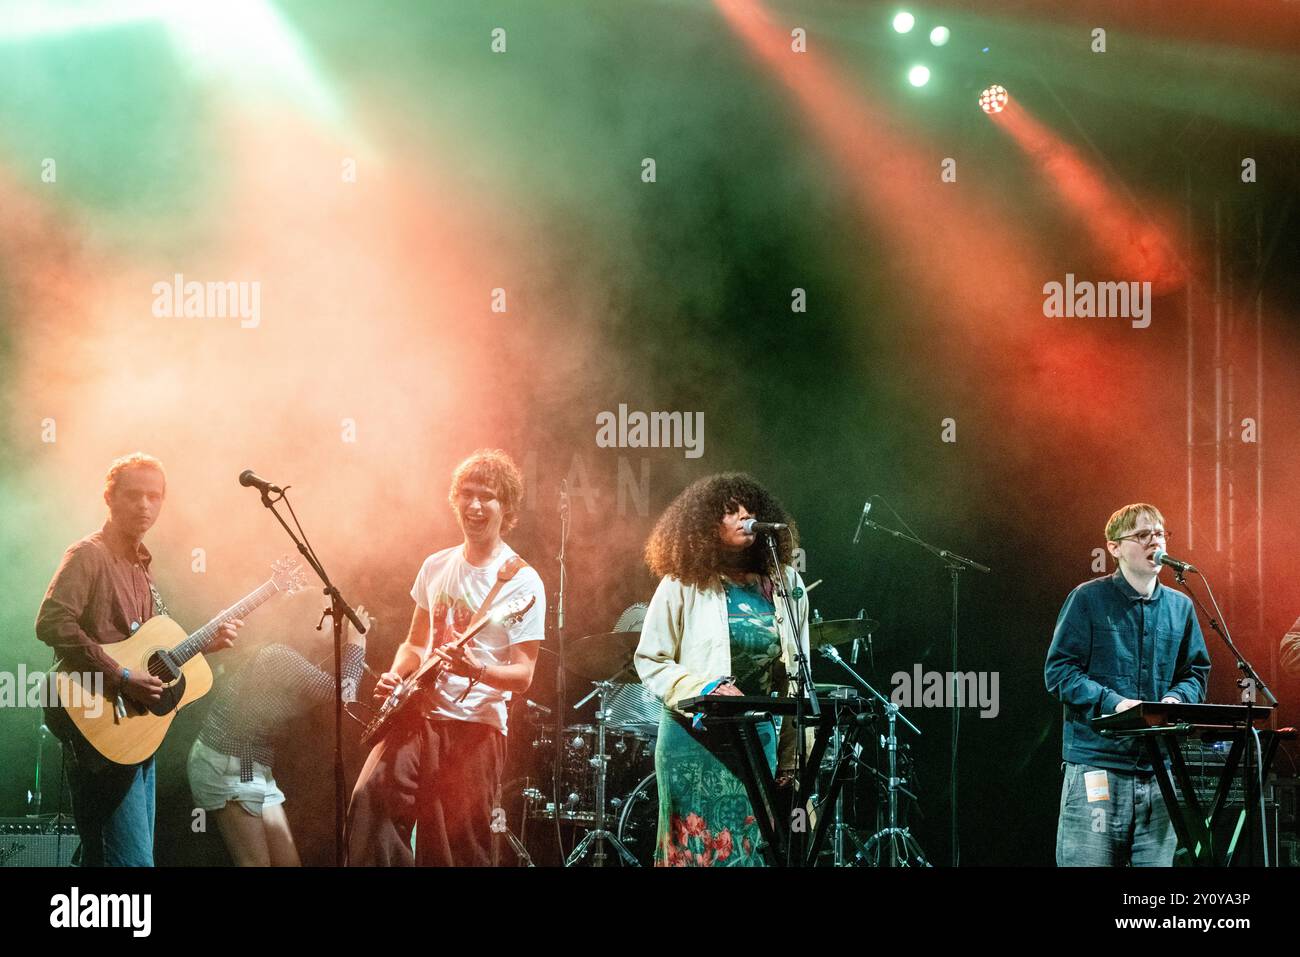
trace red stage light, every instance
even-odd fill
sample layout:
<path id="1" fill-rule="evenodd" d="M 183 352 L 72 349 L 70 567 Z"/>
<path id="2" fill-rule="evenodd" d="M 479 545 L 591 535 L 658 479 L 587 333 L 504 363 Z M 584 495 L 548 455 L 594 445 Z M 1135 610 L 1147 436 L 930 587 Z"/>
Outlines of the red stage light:
<path id="1" fill-rule="evenodd" d="M 979 103 L 982 110 L 989 114 L 999 113 L 1004 110 L 1009 100 L 1009 94 L 1005 88 L 995 84 L 982 91 L 979 98 Z"/>

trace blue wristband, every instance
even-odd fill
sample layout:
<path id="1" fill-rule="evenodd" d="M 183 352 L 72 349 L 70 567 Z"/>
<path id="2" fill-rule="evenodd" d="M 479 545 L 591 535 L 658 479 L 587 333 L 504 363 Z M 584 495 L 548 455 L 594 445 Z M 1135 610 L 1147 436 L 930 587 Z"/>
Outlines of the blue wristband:
<path id="1" fill-rule="evenodd" d="M 700 696 L 706 696 L 710 694 L 719 687 L 725 683 L 729 683 L 733 680 L 728 677 L 723 677 L 707 683 L 700 691 Z M 698 730 L 703 730 L 703 712 L 697 712 L 692 718 L 692 728 Z"/>

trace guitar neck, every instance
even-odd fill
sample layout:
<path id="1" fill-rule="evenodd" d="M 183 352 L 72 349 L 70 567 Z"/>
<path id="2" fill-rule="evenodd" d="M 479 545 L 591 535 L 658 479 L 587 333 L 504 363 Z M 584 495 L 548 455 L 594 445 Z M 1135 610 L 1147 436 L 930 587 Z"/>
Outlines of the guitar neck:
<path id="1" fill-rule="evenodd" d="M 234 605 L 224 610 L 192 634 L 172 652 L 173 659 L 180 665 L 195 655 L 207 650 L 216 634 L 223 624 L 233 619 L 243 618 L 279 591 L 271 578 Z"/>

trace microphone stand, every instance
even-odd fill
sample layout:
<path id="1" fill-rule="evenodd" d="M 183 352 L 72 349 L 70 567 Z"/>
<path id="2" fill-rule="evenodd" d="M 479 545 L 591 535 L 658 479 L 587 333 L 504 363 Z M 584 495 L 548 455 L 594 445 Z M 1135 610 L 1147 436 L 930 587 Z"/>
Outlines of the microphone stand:
<path id="1" fill-rule="evenodd" d="M 555 816 L 554 820 L 557 849 L 563 863 L 564 857 L 563 833 L 561 825 L 562 807 L 560 798 L 563 758 L 565 743 L 564 735 L 565 705 L 567 693 L 566 676 L 565 631 L 566 551 L 571 519 L 567 478 L 561 480 L 559 508 L 560 526 L 560 546 L 556 558 L 558 565 L 558 588 L 554 610 L 557 650 L 556 693 L 554 748 L 552 767 L 552 793 Z"/>
<path id="2" fill-rule="evenodd" d="M 992 571 L 989 567 L 951 551 L 930 544 L 913 535 L 883 526 L 868 518 L 865 509 L 860 524 L 885 533 L 923 548 L 941 560 L 948 569 L 951 583 L 951 614 L 950 637 L 953 683 L 953 702 L 951 722 L 950 817 L 952 851 L 952 866 L 959 866 L 960 857 L 957 806 L 958 789 L 957 768 L 960 710 L 956 705 L 959 637 L 958 618 L 961 572 L 970 569 L 984 573 Z"/>
<path id="3" fill-rule="evenodd" d="M 343 707 L 342 669 L 343 620 L 345 616 L 363 636 L 366 630 L 352 608 L 332 582 L 312 549 L 287 497 L 288 488 L 275 490 L 278 496 L 271 498 L 270 487 L 260 489 L 262 504 L 272 513 L 296 546 L 298 551 L 324 584 L 323 592 L 330 598 L 334 636 L 335 696 L 334 772 L 335 782 L 335 865 L 341 867 L 344 863 L 345 780 L 342 746 Z M 299 538 L 274 506 L 282 499 L 303 538 Z"/>
<path id="4" fill-rule="evenodd" d="M 1257 733 L 1254 728 L 1252 710 L 1256 702 L 1256 690 L 1262 691 L 1272 708 L 1278 707 L 1278 700 L 1232 640 L 1208 580 L 1199 570 L 1190 566 L 1182 567 L 1175 565 L 1175 579 L 1192 599 L 1197 608 L 1208 621 L 1212 630 L 1218 634 L 1234 657 L 1243 676 L 1237 683 L 1242 690 L 1240 699 L 1246 708 L 1243 730 L 1243 750 L 1242 771 L 1243 799 L 1253 807 L 1250 768 L 1250 741 L 1256 745 L 1261 845 L 1265 868 L 1270 865 L 1267 831 L 1267 821 L 1263 806 L 1264 795 L 1263 756 Z M 1192 571 L 1201 576 L 1216 614 L 1212 616 L 1185 580 L 1185 571 Z"/>
<path id="5" fill-rule="evenodd" d="M 812 677 L 809 661 L 803 650 L 801 632 L 795 614 L 793 599 L 789 592 L 776 545 L 774 532 L 766 531 L 762 533 L 774 573 L 773 585 L 781 599 L 794 638 L 795 658 L 798 666 L 797 691 L 794 720 L 796 739 L 795 800 L 802 802 L 807 800 L 801 792 L 806 758 L 805 722 L 817 723 L 821 715 L 821 706 Z M 790 866 L 790 861 L 794 840 L 786 841 L 786 867 Z M 805 837 L 800 846 L 799 860 L 804 861 Z M 808 830 L 806 826 L 799 833 L 807 836 Z M 807 717 L 803 714 L 806 702 L 808 709 Z M 791 815 L 798 805 L 792 804 Z"/>

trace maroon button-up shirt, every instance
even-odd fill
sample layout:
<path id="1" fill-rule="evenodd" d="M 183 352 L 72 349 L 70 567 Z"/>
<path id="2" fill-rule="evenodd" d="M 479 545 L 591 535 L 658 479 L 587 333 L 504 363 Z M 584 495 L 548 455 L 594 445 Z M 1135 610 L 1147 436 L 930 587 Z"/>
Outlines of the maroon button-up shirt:
<path id="1" fill-rule="evenodd" d="M 104 672 L 106 693 L 117 694 L 121 668 L 100 647 L 124 640 L 155 613 L 149 569 L 152 557 L 142 543 L 134 546 L 112 526 L 111 519 L 101 530 L 69 546 L 47 590 L 36 620 L 36 637 L 54 649 L 68 671 L 94 670 Z"/>

